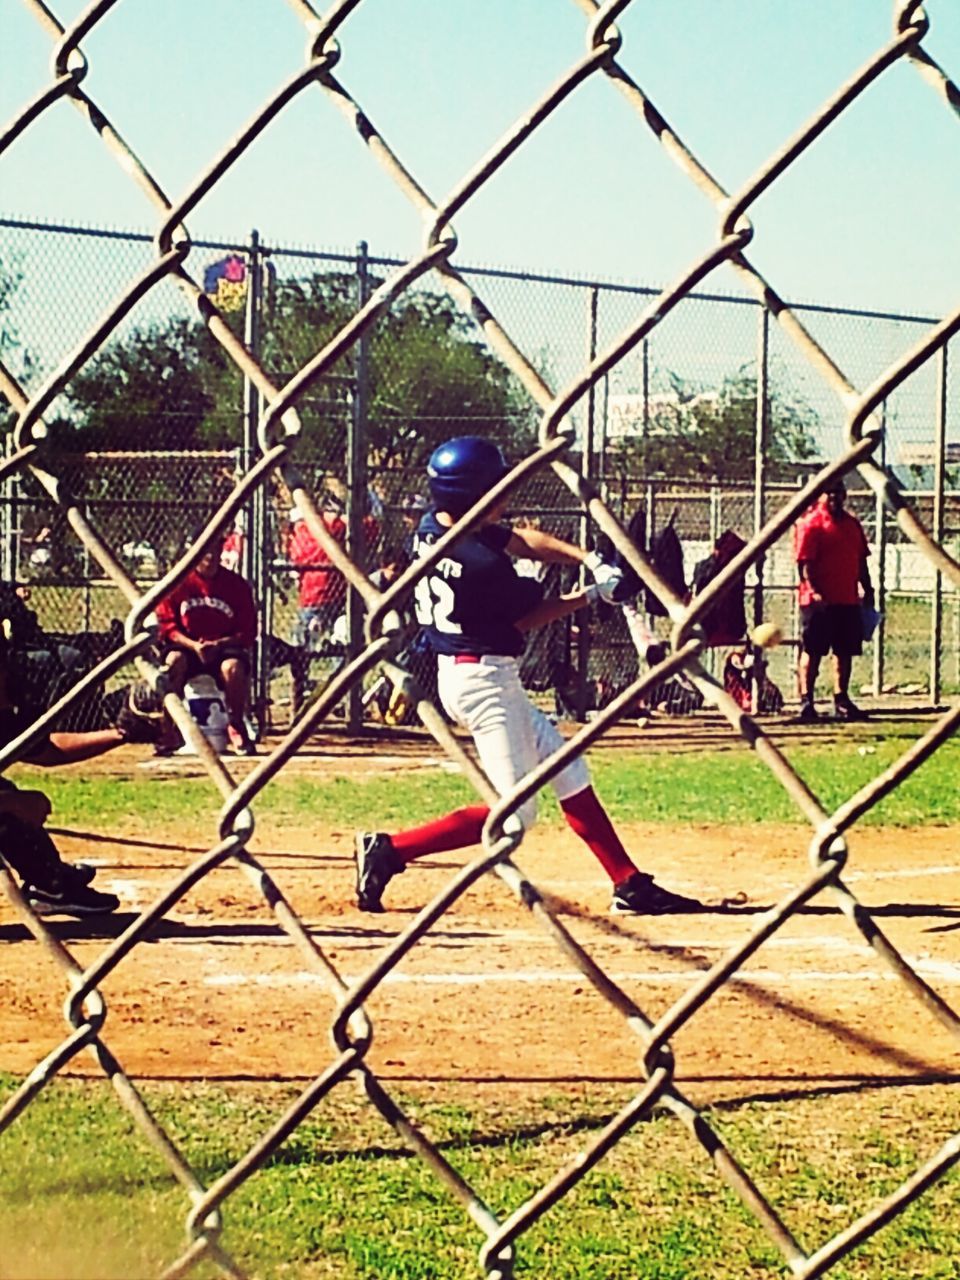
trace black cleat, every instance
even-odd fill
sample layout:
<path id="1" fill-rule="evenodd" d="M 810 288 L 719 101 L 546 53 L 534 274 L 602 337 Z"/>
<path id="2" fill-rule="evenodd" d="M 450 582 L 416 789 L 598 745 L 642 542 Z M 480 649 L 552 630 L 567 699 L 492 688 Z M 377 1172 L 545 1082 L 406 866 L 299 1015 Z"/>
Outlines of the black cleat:
<path id="1" fill-rule="evenodd" d="M 66 915 L 80 917 L 109 914 L 119 907 L 119 899 L 116 895 L 102 892 L 74 882 L 55 891 L 34 886 L 24 886 L 23 892 L 28 904 L 39 917 Z"/>
<path id="2" fill-rule="evenodd" d="M 662 915 L 686 913 L 705 910 L 704 904 L 696 900 L 670 891 L 656 884 L 652 876 L 646 873 L 637 872 L 614 888 L 611 906 L 612 914 Z"/>
<path id="3" fill-rule="evenodd" d="M 801 700 L 800 710 L 796 718 L 798 723 L 810 724 L 819 722 L 820 718 L 812 700 L 808 699 Z"/>
<path id="4" fill-rule="evenodd" d="M 355 837 L 356 879 L 357 902 L 360 909 L 369 912 L 383 912 L 382 895 L 389 881 L 403 870 L 403 864 L 398 857 L 389 836 L 384 833 L 358 833 Z"/>
<path id="5" fill-rule="evenodd" d="M 66 876 L 68 884 L 83 887 L 89 885 L 95 877 L 97 868 L 88 863 L 82 862 L 72 863 L 64 863 L 60 873 Z"/>
<path id="6" fill-rule="evenodd" d="M 867 714 L 854 704 L 847 694 L 835 695 L 834 704 L 835 714 L 837 719 L 850 722 L 857 721 L 863 721 L 867 719 Z"/>

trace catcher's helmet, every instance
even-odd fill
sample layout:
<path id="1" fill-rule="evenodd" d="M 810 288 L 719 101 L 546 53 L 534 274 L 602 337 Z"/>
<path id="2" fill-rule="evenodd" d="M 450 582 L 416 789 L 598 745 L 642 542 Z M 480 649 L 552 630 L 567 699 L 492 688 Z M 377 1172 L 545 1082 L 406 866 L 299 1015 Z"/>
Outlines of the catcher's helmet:
<path id="1" fill-rule="evenodd" d="M 439 446 L 432 454 L 427 469 L 430 493 L 438 508 L 456 516 L 463 514 L 485 493 L 507 474 L 509 467 L 499 447 L 493 442 L 483 437 L 467 436 L 452 439 Z"/>

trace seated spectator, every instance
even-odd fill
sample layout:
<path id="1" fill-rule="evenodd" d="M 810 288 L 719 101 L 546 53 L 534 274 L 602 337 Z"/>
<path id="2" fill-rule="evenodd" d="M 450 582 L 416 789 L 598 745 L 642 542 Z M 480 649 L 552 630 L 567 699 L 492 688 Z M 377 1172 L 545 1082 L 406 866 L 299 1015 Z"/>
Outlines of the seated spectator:
<path id="1" fill-rule="evenodd" d="M 751 712 L 778 714 L 783 711 L 784 701 L 780 688 L 767 675 L 767 665 L 759 648 L 742 647 L 731 650 L 726 657 L 723 672 L 724 688 L 744 711 Z"/>
<path id="2" fill-rule="evenodd" d="M 52 564 L 52 533 L 49 527 L 43 526 L 33 540 L 33 544 L 28 559 L 30 565 L 35 568 L 44 568 Z"/>
<path id="3" fill-rule="evenodd" d="M 231 749 L 240 756 L 257 754 L 246 727 L 251 665 L 251 651 L 257 635 L 257 620 L 252 592 L 244 579 L 220 563 L 224 537 L 218 536 L 179 585 L 157 604 L 163 658 L 169 668 L 171 689 L 180 695 L 191 675 L 212 674 L 223 689 L 229 720 L 227 733 Z M 173 744 L 168 738 L 160 745 L 161 752 L 169 750 Z"/>
<path id="4" fill-rule="evenodd" d="M 105 631 L 49 632 L 42 627 L 34 610 L 29 607 L 30 586 L 0 580 L 0 615 L 15 663 L 19 707 L 33 719 L 63 697 L 99 661 L 123 642 L 123 626 L 115 618 Z M 106 694 L 102 685 L 97 684 L 59 716 L 55 726 L 58 730 L 89 731 L 103 729 L 112 723 L 123 697 L 122 690 Z"/>

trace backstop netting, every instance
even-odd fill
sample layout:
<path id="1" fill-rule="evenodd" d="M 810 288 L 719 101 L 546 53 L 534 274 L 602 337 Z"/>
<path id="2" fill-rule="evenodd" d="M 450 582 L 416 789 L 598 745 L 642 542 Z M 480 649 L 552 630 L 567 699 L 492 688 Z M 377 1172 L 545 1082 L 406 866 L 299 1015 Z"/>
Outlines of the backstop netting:
<path id="1" fill-rule="evenodd" d="M 670 1112 L 769 1236 L 796 1277 L 821 1276 L 943 1175 L 960 1158 L 960 1135 L 954 1135 L 867 1214 L 846 1223 L 812 1254 L 805 1251 L 739 1156 L 677 1085 L 673 1045 L 738 968 L 815 896 L 825 891 L 893 976 L 889 998 L 915 1001 L 918 1037 L 931 1019 L 960 1035 L 959 1016 L 900 953 L 845 878 L 850 830 L 954 733 L 960 706 L 948 709 L 883 773 L 829 812 L 771 738 L 709 672 L 700 623 L 711 606 L 786 533 L 802 511 L 838 477 L 853 471 L 882 501 L 904 537 L 944 580 L 960 586 L 960 565 L 942 547 L 942 511 L 936 504 L 922 519 L 885 466 L 879 406 L 919 369 L 941 359 L 960 324 L 960 310 L 887 359 L 884 370 L 865 386 L 854 382 L 751 259 L 754 206 L 876 82 L 908 68 L 956 115 L 960 91 L 927 50 L 940 3 L 897 0 L 889 39 L 735 191 L 727 190 L 663 116 L 644 88 L 644 47 L 632 49 L 616 25 L 639 0 L 575 0 L 584 17 L 584 46 L 553 86 L 538 94 L 480 161 L 459 157 L 459 176 L 446 195 L 429 191 L 351 91 L 349 18 L 371 0 L 338 0 L 322 16 L 305 0 L 289 0 L 308 37 L 307 57 L 175 202 L 165 195 L 165 176 L 124 139 L 124 124 L 87 90 L 92 65 L 86 49 L 113 20 L 118 0 L 95 0 L 69 28 L 40 0 L 23 0 L 52 45 L 50 83 L 0 133 L 0 155 L 33 144 L 48 113 L 76 110 L 155 210 L 155 241 L 139 272 L 119 284 L 113 303 L 29 394 L 8 352 L 0 386 L 13 414 L 11 444 L 0 475 L 24 474 L 43 490 L 60 523 L 126 602 L 122 638 L 29 730 L 0 751 L 0 767 L 16 759 L 26 740 L 132 661 L 162 693 L 164 672 L 155 654 L 155 605 L 186 574 L 205 545 L 255 495 L 280 484 L 351 587 L 362 617 L 366 646 L 338 670 L 274 749 L 238 781 L 211 747 L 179 698 L 166 692 L 165 706 L 224 801 L 210 845 L 85 969 L 32 912 L 8 867 L 0 868 L 5 893 L 65 977 L 64 1038 L 29 1074 L 0 1112 L 0 1128 L 7 1128 L 78 1054 L 88 1054 L 112 1083 L 119 1103 L 160 1152 L 183 1189 L 189 1244 L 163 1274 L 180 1277 L 207 1260 L 233 1276 L 244 1272 L 222 1240 L 222 1217 L 235 1193 L 324 1098 L 334 1103 L 347 1081 L 361 1081 L 370 1104 L 433 1171 L 479 1230 L 481 1269 L 493 1280 L 512 1275 L 514 1244 L 655 1106 Z M 525 800 L 610 730 L 647 689 L 679 672 L 773 774 L 809 830 L 809 871 L 655 1021 L 589 954 L 513 859 L 525 835 L 516 815 Z M 553 1178 L 503 1216 L 493 1211 L 445 1152 L 405 1111 L 367 1061 L 373 1030 L 366 1001 L 479 878 L 500 879 L 562 955 L 637 1037 L 641 1067 L 634 1097 Z M 669 319 L 679 302 L 728 264 L 843 411 L 844 429 L 833 456 L 801 488 L 766 513 L 756 535 L 690 604 L 675 594 L 575 460 L 577 414 L 612 368 Z M 548 474 L 567 490 L 594 537 L 605 536 L 661 603 L 671 629 L 665 658 L 638 676 L 548 760 L 507 795 L 498 795 L 416 680 L 397 659 L 407 637 L 402 619 L 416 585 L 456 539 L 532 477 Z M 206 1186 L 111 1050 L 110 1016 L 100 988 L 194 884 L 231 860 L 242 869 L 278 923 L 337 997 L 328 1061 L 299 1097 L 223 1176 Z M 586 84 L 616 95 L 716 216 L 717 232 L 677 276 L 569 377 L 555 384 L 499 319 L 478 278 L 460 272 L 456 221 L 519 149 L 530 146 L 557 111 L 574 110 Z M 307 929 L 251 846 L 257 798 L 345 697 L 380 669 L 414 703 L 425 726 L 490 808 L 481 851 L 357 978 L 348 981 Z M 431 274 L 482 337 L 496 366 L 515 380 L 536 431 L 508 474 L 438 543 L 381 592 L 322 521 L 314 467 L 303 468 L 304 421 L 315 413 L 316 391 L 335 373 L 362 380 L 369 339 L 384 314 Z M 331 128 L 340 120 L 375 164 L 423 219 L 423 246 L 320 335 L 314 349 L 258 360 L 229 318 L 230 288 L 211 296 L 195 269 L 189 222 L 196 208 L 278 116 L 318 90 Z M 147 590 L 139 585 L 123 555 L 70 489 L 75 457 L 48 420 L 72 382 L 153 292 L 176 289 L 226 364 L 248 381 L 257 447 L 241 464 L 200 532 Z M 269 8 L 237 6 L 252 39 Z"/>

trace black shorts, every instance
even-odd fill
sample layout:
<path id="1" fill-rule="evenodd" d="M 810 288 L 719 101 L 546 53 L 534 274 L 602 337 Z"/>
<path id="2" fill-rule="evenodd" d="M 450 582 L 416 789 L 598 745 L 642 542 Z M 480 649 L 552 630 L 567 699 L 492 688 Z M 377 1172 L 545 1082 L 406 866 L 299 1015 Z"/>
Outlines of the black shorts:
<path id="1" fill-rule="evenodd" d="M 251 656 L 249 650 L 238 644 L 231 643 L 222 647 L 219 652 L 215 666 L 210 664 L 204 664 L 192 650 L 182 649 L 178 645 L 165 644 L 161 650 L 161 657 L 165 658 L 171 652 L 179 653 L 186 660 L 186 679 L 190 679 L 194 676 L 202 674 L 211 674 L 214 670 L 219 671 L 220 664 L 226 659 L 234 658 L 242 661 L 249 672 L 251 668 Z"/>
<path id="2" fill-rule="evenodd" d="M 862 653 L 862 623 L 860 605 L 815 605 L 801 607 L 801 641 L 803 651 L 813 656 L 822 657 L 831 651 L 839 657 L 852 657 Z"/>

